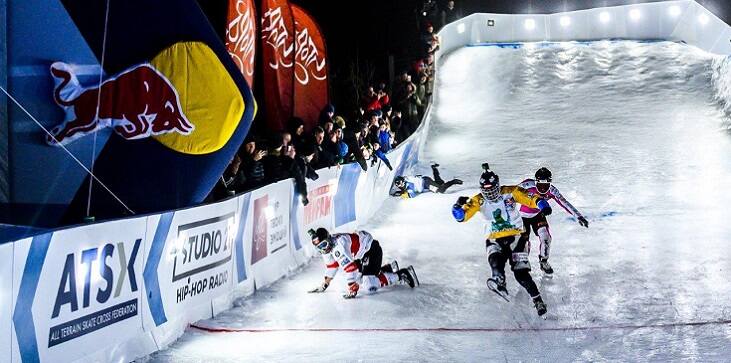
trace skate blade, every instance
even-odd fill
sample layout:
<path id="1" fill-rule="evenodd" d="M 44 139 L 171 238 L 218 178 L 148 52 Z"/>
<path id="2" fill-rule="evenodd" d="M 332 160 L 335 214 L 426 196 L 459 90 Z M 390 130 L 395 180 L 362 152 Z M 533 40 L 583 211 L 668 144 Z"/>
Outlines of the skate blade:
<path id="1" fill-rule="evenodd" d="M 490 283 L 492 282 L 488 280 L 487 285 L 488 289 L 496 294 L 502 298 L 507 302 L 511 302 L 510 301 L 507 294 L 501 291 L 496 288 L 496 285 Z"/>
<path id="2" fill-rule="evenodd" d="M 400 269 L 397 261 L 395 260 L 393 261 L 392 261 L 390 265 L 393 273 L 396 273 Z"/>
<path id="3" fill-rule="evenodd" d="M 415 287 L 420 285 L 419 279 L 418 278 L 413 267 L 414 266 L 409 266 L 407 269 L 413 278 L 414 279 Z"/>

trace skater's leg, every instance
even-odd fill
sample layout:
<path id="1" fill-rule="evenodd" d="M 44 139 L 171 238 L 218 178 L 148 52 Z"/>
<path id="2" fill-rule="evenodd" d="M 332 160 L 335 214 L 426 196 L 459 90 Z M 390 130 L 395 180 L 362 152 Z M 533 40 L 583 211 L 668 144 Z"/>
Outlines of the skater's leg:
<path id="1" fill-rule="evenodd" d="M 362 265 L 361 272 L 364 276 L 369 275 L 374 276 L 379 274 L 381 270 L 382 261 L 383 255 L 382 250 L 378 241 L 377 240 L 373 240 L 370 248 L 365 254 L 361 262 Z"/>
<path id="2" fill-rule="evenodd" d="M 443 184 L 439 187 L 437 192 L 439 193 L 443 193 L 450 187 L 454 185 L 461 184 L 462 184 L 462 181 L 458 179 L 454 179 L 450 181 Z"/>
<path id="3" fill-rule="evenodd" d="M 507 254 L 503 252 L 503 248 L 497 243 L 489 240 L 486 240 L 486 245 L 488 264 L 490 265 L 492 273 L 492 278 L 502 277 L 504 281 L 505 273 L 505 265 L 507 258 Z"/>
<path id="4" fill-rule="evenodd" d="M 399 282 L 399 276 L 395 273 L 384 272 L 377 275 L 362 275 L 362 284 L 361 291 L 368 292 L 372 293 L 383 287 L 395 284 Z"/>
<path id="5" fill-rule="evenodd" d="M 438 192 L 438 191 L 441 186 L 442 185 L 438 183 L 431 178 L 429 177 L 423 177 L 424 185 L 424 189 L 427 190 L 427 189 L 432 192 Z"/>
<path id="6" fill-rule="evenodd" d="M 511 244 L 511 256 L 510 263 L 516 279 L 520 285 L 524 287 L 531 297 L 536 297 L 540 294 L 536 285 L 530 274 L 531 266 L 528 258 L 529 252 L 529 242 L 524 233 L 517 241 Z"/>
<path id="7" fill-rule="evenodd" d="M 441 185 L 445 183 L 443 179 L 441 178 L 440 173 L 438 169 L 439 164 L 434 164 L 431 166 L 432 170 L 434 179 L 439 185 Z"/>
<path id="8" fill-rule="evenodd" d="M 550 254 L 550 250 L 552 239 L 550 232 L 549 227 L 547 223 L 541 224 L 540 223 L 536 233 L 539 238 L 540 242 L 540 246 L 539 257 L 543 259 L 547 259 Z"/>

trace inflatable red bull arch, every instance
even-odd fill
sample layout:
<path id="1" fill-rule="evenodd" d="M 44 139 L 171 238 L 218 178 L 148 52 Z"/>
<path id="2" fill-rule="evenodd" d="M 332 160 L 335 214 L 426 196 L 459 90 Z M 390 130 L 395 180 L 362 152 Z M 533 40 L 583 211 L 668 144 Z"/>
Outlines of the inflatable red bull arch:
<path id="1" fill-rule="evenodd" d="M 48 228 L 81 222 L 85 217 L 93 216 L 98 220 L 179 208 L 202 202 L 210 191 L 241 144 L 251 125 L 257 109 L 246 71 L 253 67 L 253 39 L 250 34 L 251 10 L 237 44 L 243 51 L 238 58 L 234 57 L 195 0 L 11 0 L 0 4 L 0 85 L 8 92 L 0 97 L 0 224 Z"/>

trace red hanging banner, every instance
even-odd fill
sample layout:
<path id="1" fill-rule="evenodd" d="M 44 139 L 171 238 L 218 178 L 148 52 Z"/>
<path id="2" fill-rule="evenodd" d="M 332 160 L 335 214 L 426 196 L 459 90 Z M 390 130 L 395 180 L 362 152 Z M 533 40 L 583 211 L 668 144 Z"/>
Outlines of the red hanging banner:
<path id="1" fill-rule="evenodd" d="M 226 38 L 226 46 L 229 53 L 245 78 L 250 87 L 253 88 L 256 46 L 256 10 L 253 0 L 230 0 L 228 7 Z"/>
<path id="2" fill-rule="evenodd" d="M 328 76 L 327 51 L 324 37 L 316 22 L 308 13 L 298 6 L 292 5 L 296 34 L 295 41 L 295 58 L 294 75 L 295 79 L 294 90 L 294 115 L 304 119 L 306 129 L 310 130 L 317 125 L 320 111 L 329 103 L 328 86 Z"/>
<path id="3" fill-rule="evenodd" d="M 295 49 L 294 45 L 295 35 L 294 22 L 290 6 L 287 0 L 263 0 L 262 29 L 262 47 L 264 94 L 265 109 L 268 128 L 275 131 L 280 131 L 285 129 L 287 121 L 292 117 L 293 113 L 294 63 Z"/>

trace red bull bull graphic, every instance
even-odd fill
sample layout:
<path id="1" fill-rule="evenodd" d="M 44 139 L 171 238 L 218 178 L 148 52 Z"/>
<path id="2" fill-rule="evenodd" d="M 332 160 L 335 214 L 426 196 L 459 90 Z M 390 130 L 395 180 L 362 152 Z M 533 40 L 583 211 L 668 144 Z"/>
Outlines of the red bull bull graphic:
<path id="1" fill-rule="evenodd" d="M 103 128 L 111 128 L 121 137 L 130 140 L 176 132 L 187 136 L 196 128 L 185 115 L 182 109 L 177 91 L 168 79 L 150 64 L 143 64 L 132 67 L 118 75 L 103 82 L 101 87 L 84 87 L 80 85 L 72 67 L 62 62 L 56 62 L 51 65 L 51 73 L 55 79 L 54 100 L 66 113 L 65 121 L 51 130 L 55 138 L 47 135 L 46 140 L 49 145 L 67 144 L 85 135 Z"/>
<path id="2" fill-rule="evenodd" d="M 256 31 L 256 11 L 255 6 L 252 0 L 230 0 L 228 12 L 228 24 L 226 32 L 226 46 L 234 62 L 240 70 L 250 87 L 253 87 L 255 59 Z"/>

